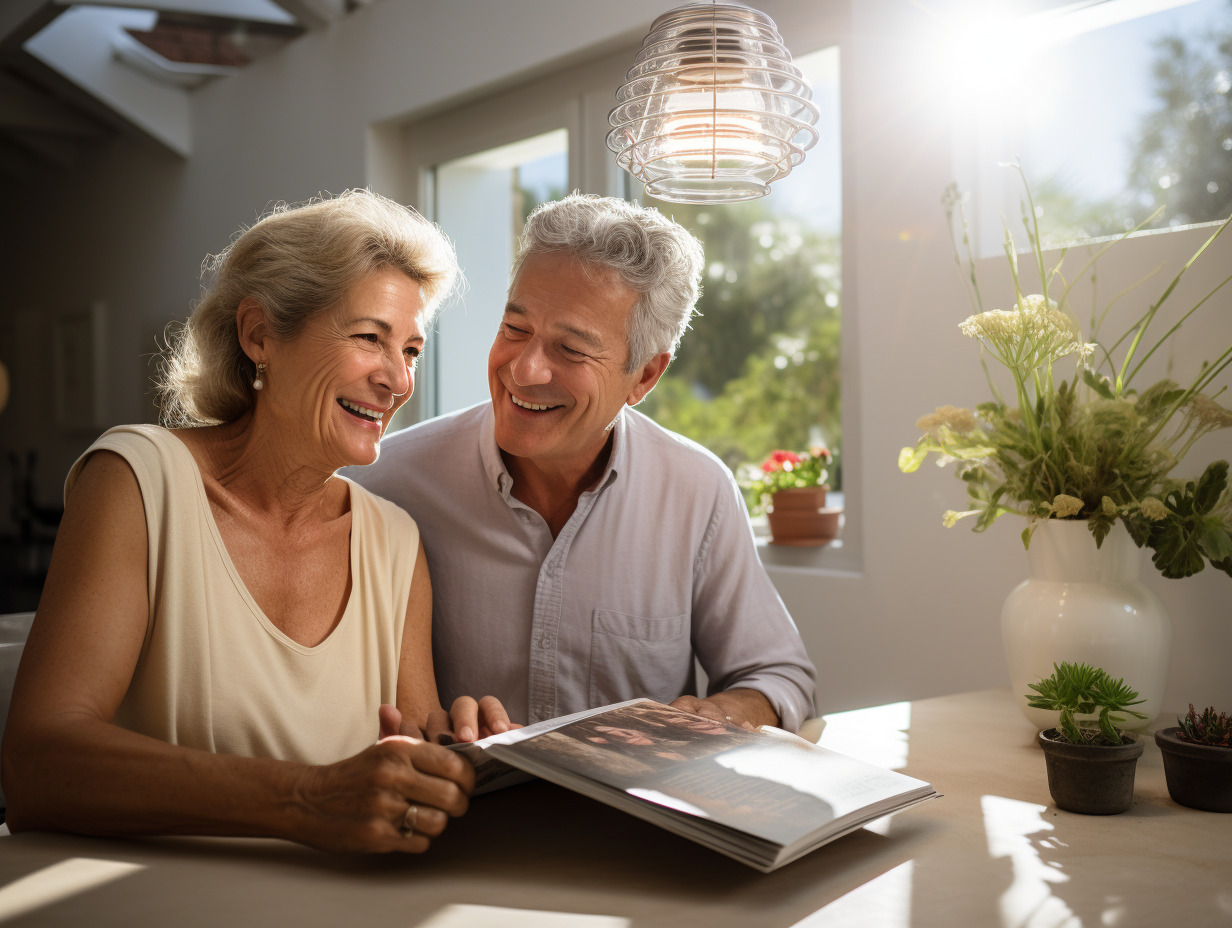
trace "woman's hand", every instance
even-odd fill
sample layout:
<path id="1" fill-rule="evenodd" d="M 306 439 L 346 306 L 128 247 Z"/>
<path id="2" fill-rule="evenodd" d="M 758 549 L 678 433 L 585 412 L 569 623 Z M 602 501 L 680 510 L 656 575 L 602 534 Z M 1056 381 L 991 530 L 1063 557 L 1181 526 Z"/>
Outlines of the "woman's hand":
<path id="1" fill-rule="evenodd" d="M 474 769 L 465 758 L 438 745 L 400 735 L 390 735 L 354 757 L 331 765 L 307 767 L 296 782 L 292 801 L 308 821 L 288 836 L 307 845 L 334 852 L 403 852 L 422 853 L 445 828 L 449 818 L 461 816 L 468 807 L 468 795 L 474 784 Z"/>
<path id="2" fill-rule="evenodd" d="M 519 723 L 511 722 L 501 702 L 495 696 L 486 696 L 477 701 L 473 698 L 464 696 L 455 700 L 448 714 L 442 709 L 431 713 L 428 720 L 426 735 L 428 740 L 444 743 L 461 742 L 470 742 L 522 727 Z"/>
<path id="3" fill-rule="evenodd" d="M 433 740 L 425 738 L 419 726 L 411 719 L 405 718 L 399 709 L 391 704 L 381 704 L 378 710 L 379 732 L 378 741 L 392 736 L 401 735 L 422 740 Z"/>

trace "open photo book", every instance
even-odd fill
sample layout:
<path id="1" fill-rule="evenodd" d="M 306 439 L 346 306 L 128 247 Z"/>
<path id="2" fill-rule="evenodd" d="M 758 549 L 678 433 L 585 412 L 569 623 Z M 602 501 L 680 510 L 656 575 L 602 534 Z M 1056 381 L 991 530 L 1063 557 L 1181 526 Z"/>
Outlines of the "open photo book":
<path id="1" fill-rule="evenodd" d="M 476 765 L 478 794 L 533 775 L 607 804 L 767 873 L 873 820 L 939 795 L 928 783 L 837 753 L 775 728 L 748 731 L 732 724 L 713 721 L 642 698 L 554 719 L 471 743 L 453 745 Z"/>

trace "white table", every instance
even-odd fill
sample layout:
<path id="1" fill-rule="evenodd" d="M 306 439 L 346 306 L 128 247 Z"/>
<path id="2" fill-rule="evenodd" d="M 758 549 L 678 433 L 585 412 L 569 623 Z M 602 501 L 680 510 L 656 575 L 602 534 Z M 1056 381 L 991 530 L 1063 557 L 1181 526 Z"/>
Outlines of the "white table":
<path id="1" fill-rule="evenodd" d="M 329 926 L 357 924 L 372 928 L 521 924 L 495 906 L 534 911 L 524 924 L 546 928 L 723 926 L 904 928 L 908 926 L 1138 926 L 1184 928 L 1232 925 L 1232 816 L 1198 812 L 1174 804 L 1167 796 L 1159 751 L 1149 739 L 1139 767 L 1132 811 L 1111 817 L 1080 816 L 1054 809 L 1047 791 L 1043 758 L 1007 689 L 953 696 L 829 716 L 822 743 L 929 780 L 944 796 L 834 842 L 772 874 L 763 875 L 659 829 L 545 783 L 534 783 L 475 799 L 470 814 L 452 825 L 427 856 L 415 858 L 333 857 L 280 841 L 220 839 L 105 840 L 41 834 L 0 837 L 0 919 L 25 905 L 6 925 L 89 926 Z M 555 921 L 543 912 L 572 914 Z"/>

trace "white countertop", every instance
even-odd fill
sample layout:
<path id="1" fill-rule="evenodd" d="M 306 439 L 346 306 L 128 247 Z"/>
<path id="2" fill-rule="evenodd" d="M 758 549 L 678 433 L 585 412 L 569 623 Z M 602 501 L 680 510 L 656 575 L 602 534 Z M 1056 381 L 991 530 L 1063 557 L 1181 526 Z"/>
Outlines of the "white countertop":
<path id="1" fill-rule="evenodd" d="M 1129 813 L 1105 817 L 1075 815 L 1053 808 L 1034 731 L 1014 706 L 1009 691 L 995 690 L 830 715 L 820 743 L 930 781 L 944 796 L 842 838 L 771 874 L 762 874 L 638 820 L 540 781 L 475 799 L 469 815 L 453 823 L 425 857 L 334 857 L 281 841 L 195 838 L 109 840 L 36 833 L 0 838 L 0 919 L 11 925 L 327 926 L 358 923 L 368 928 L 459 928 L 478 925 L 551 928 L 669 928 L 735 925 L 763 928 L 900 928 L 924 926 L 1080 926 L 1197 928 L 1232 924 L 1232 817 L 1178 807 L 1167 795 L 1159 751 L 1150 738 L 1138 766 L 1135 800 Z"/>

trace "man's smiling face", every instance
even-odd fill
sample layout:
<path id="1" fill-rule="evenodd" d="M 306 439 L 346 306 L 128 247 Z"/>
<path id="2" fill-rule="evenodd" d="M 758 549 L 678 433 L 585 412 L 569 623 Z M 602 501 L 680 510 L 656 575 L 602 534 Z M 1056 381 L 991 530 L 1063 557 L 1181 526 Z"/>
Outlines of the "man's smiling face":
<path id="1" fill-rule="evenodd" d="M 566 254 L 553 252 L 527 258 L 511 290 L 502 322 L 489 354 L 489 383 L 495 415 L 495 437 L 502 451 L 548 470 L 585 471 L 598 459 L 610 434 L 605 430 L 626 403 L 639 401 L 657 381 L 657 374 L 648 380 L 645 368 L 630 374 L 624 372 L 628 356 L 627 324 L 638 293 L 625 286 L 613 272 L 585 266 Z"/>

